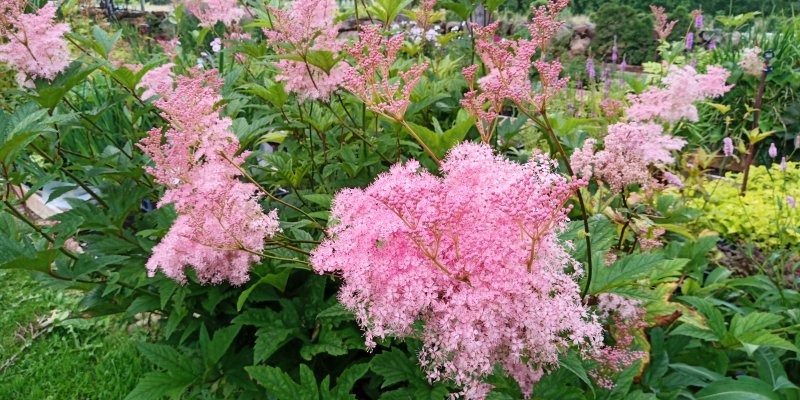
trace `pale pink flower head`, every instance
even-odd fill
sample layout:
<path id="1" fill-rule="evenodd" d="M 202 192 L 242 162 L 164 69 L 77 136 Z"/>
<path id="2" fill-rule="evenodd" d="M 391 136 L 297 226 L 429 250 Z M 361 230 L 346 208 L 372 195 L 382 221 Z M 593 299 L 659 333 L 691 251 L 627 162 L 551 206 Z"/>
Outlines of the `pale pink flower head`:
<path id="1" fill-rule="evenodd" d="M 684 186 L 682 181 L 680 177 L 667 171 L 665 171 L 663 175 L 667 183 L 673 186 L 678 189 L 680 189 Z"/>
<path id="2" fill-rule="evenodd" d="M 271 29 L 264 29 L 267 40 L 278 54 L 299 56 L 302 60 L 284 58 L 274 64 L 282 71 L 276 76 L 277 80 L 285 82 L 285 89 L 290 92 L 297 93 L 300 99 L 316 99 L 327 100 L 338 87 L 344 78 L 344 69 L 339 63 L 328 72 L 304 60 L 312 52 L 330 52 L 335 58 L 343 45 L 337 39 L 340 25 L 333 22 L 339 7 L 334 0 L 299 0 L 292 3 L 290 10 L 269 9 L 272 23 Z"/>
<path id="3" fill-rule="evenodd" d="M 387 118 L 398 121 L 402 119 L 409 105 L 411 93 L 421 78 L 428 66 L 427 62 L 413 65 L 406 70 L 397 72 L 396 76 L 392 76 L 392 66 L 403 43 L 404 37 L 403 33 L 387 38 L 382 36 L 377 26 L 364 26 L 360 33 L 360 40 L 356 42 L 348 49 L 348 53 L 354 58 L 355 65 L 346 67 L 342 86 L 365 103 L 370 110 Z"/>
<path id="4" fill-rule="evenodd" d="M 654 25 L 654 29 L 659 39 L 663 41 L 667 39 L 667 38 L 678 21 L 677 20 L 669 21 L 664 7 L 651 5 L 650 8 L 654 16 L 655 20 Z"/>
<path id="5" fill-rule="evenodd" d="M 556 234 L 566 224 L 565 202 L 584 181 L 569 182 L 554 171 L 554 162 L 538 155 L 526 164 L 515 163 L 493 154 L 489 146 L 464 143 L 453 148 L 441 165 L 442 177 L 429 174 L 414 160 L 395 165 L 365 189 L 345 189 L 334 197 L 332 219 L 337 223 L 329 228 L 330 236 L 312 253 L 311 264 L 318 273 L 339 272 L 344 281 L 339 298 L 366 331 L 367 346 L 374 346 L 377 338 L 420 336 L 424 342 L 418 358 L 432 380 L 450 379 L 463 388 L 462 396 L 483 399 L 491 387 L 482 380 L 500 366 L 518 382 L 528 397 L 536 381 L 558 365 L 558 356 L 571 346 L 598 346 L 602 338 L 601 328 L 580 301 L 578 284 L 567 271 L 581 269 L 568 255 Z"/>
<path id="6" fill-rule="evenodd" d="M 151 277 L 159 270 L 180 283 L 186 283 L 185 267 L 193 267 L 200 282 L 216 284 L 226 280 L 235 285 L 241 285 L 249 279 L 249 266 L 261 258 L 257 255 L 264 250 L 264 240 L 280 230 L 276 210 L 265 215 L 260 205 L 256 186 L 237 179 L 240 172 L 236 164 L 241 163 L 245 155 L 236 156 L 239 146 L 238 138 L 229 130 L 232 121 L 228 117 L 220 118 L 216 104 L 221 98 L 219 92 L 222 82 L 215 69 L 204 73 L 194 70 L 191 75 L 178 77 L 174 90 L 166 90 L 166 84 L 159 85 L 161 98 L 154 103 L 171 126 L 163 135 L 161 128 L 153 128 L 138 146 L 151 157 L 155 166 L 146 168 L 167 190 L 158 205 L 174 204 L 179 216 L 163 240 L 153 248 L 153 253 L 146 266 Z"/>
<path id="7" fill-rule="evenodd" d="M 650 172 L 650 167 L 663 167 L 675 162 L 671 152 L 679 150 L 686 144 L 685 140 L 673 137 L 663 132 L 663 128 L 660 124 L 647 123 L 617 123 L 608 127 L 608 133 L 604 141 L 604 148 L 598 152 L 595 148 L 596 144 L 595 140 L 588 140 L 584 143 L 584 147 L 574 152 L 571 158 L 571 163 L 574 170 L 587 179 L 593 177 L 607 183 L 614 190 L 619 192 L 629 185 L 636 184 L 649 188 L 655 184 Z"/>
<path id="8" fill-rule="evenodd" d="M 69 25 L 55 22 L 57 8 L 54 3 L 49 2 L 32 14 L 24 14 L 19 6 L 15 1 L 8 6 L 9 14 L 0 18 L 0 31 L 7 40 L 5 44 L 0 44 L 0 62 L 4 62 L 18 71 L 16 78 L 20 86 L 29 86 L 25 83 L 31 78 L 39 78 L 51 80 L 59 73 L 65 70 L 71 62 L 71 54 L 63 34 L 70 31 Z"/>
<path id="9" fill-rule="evenodd" d="M 613 389 L 616 385 L 613 379 L 615 375 L 621 372 L 637 361 L 647 356 L 646 352 L 631 350 L 637 333 L 648 325 L 643 321 L 646 312 L 640 301 L 626 298 L 619 295 L 608 293 L 598 294 L 598 314 L 610 328 L 610 332 L 616 343 L 612 346 L 604 346 L 597 352 L 593 354 L 593 358 L 599 363 L 598 367 L 588 372 L 599 386 L 608 389 Z"/>
<path id="10" fill-rule="evenodd" d="M 785 200 L 787 204 L 790 208 L 795 209 L 797 208 L 797 203 L 795 198 L 791 196 L 787 195 L 785 198 Z"/>
<path id="11" fill-rule="evenodd" d="M 638 95 L 630 94 L 628 98 L 632 105 L 627 109 L 627 116 L 638 121 L 647 121 L 657 119 L 671 123 L 684 119 L 694 122 L 698 121 L 698 113 L 695 103 L 710 98 L 718 97 L 730 90 L 734 85 L 724 85 L 730 73 L 723 68 L 715 66 L 707 66 L 707 73 L 699 74 L 691 65 L 680 68 L 673 66 L 667 76 L 662 79 L 663 88 L 653 87 Z"/>
<path id="12" fill-rule="evenodd" d="M 785 172 L 787 169 L 787 163 L 786 158 L 784 155 L 781 159 L 780 165 L 779 167 L 781 171 Z"/>
<path id="13" fill-rule="evenodd" d="M 764 63 L 760 56 L 762 50 L 757 46 L 744 49 L 738 65 L 744 70 L 745 74 L 753 76 L 760 77 L 764 68 Z"/>
<path id="14" fill-rule="evenodd" d="M 227 26 L 231 26 L 239 21 L 244 15 L 244 10 L 238 7 L 236 0 L 185 0 L 186 8 L 190 13 L 200 20 L 200 26 L 211 28 L 217 23 L 220 22 Z"/>

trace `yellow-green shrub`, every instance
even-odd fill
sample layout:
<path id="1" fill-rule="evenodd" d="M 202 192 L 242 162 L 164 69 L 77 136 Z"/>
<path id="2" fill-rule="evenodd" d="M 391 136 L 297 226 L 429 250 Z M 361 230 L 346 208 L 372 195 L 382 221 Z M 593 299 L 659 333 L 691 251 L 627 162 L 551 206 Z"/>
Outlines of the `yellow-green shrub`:
<path id="1" fill-rule="evenodd" d="M 786 198 L 790 196 L 795 199 L 800 199 L 800 163 L 787 163 L 787 168 L 784 173 L 776 162 L 769 171 L 765 166 L 751 167 L 746 196 L 740 196 L 739 192 L 742 181 L 742 173 L 727 173 L 724 179 L 705 179 L 699 183 L 708 195 L 703 197 L 698 191 L 688 201 L 688 205 L 704 211 L 704 215 L 692 223 L 699 227 L 713 230 L 731 239 L 740 239 L 764 247 L 776 247 L 800 244 L 800 210 L 788 206 Z"/>

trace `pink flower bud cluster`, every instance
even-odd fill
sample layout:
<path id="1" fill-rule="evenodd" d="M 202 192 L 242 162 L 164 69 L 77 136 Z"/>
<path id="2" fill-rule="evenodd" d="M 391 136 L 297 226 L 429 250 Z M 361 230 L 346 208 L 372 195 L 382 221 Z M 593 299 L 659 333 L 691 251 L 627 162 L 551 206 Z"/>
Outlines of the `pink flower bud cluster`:
<path id="1" fill-rule="evenodd" d="M 603 149 L 599 151 L 595 149 L 597 142 L 593 139 L 587 139 L 583 148 L 576 150 L 571 157 L 571 164 L 574 170 L 587 179 L 594 177 L 607 183 L 614 190 L 619 192 L 630 184 L 639 184 L 647 188 L 652 188 L 656 183 L 650 174 L 649 166 L 662 167 L 675 161 L 670 151 L 679 150 L 686 144 L 685 140 L 665 134 L 661 125 L 652 123 L 632 123 L 617 123 L 608 127 L 608 134 L 605 138 Z"/>
<path id="2" fill-rule="evenodd" d="M 584 181 L 569 182 L 553 171 L 555 163 L 537 154 L 524 166 L 494 155 L 489 146 L 463 143 L 452 149 L 441 165 L 442 178 L 426 172 L 414 159 L 394 166 L 365 189 L 345 189 L 334 198 L 330 236 L 312 253 L 311 262 L 316 272 L 339 272 L 345 281 L 338 298 L 355 316 L 366 332 L 366 345 L 375 346 L 377 338 L 418 336 L 425 342 L 419 357 L 431 380 L 450 379 L 463 388 L 462 396 L 469 398 L 484 398 L 492 386 L 482 382 L 498 365 L 517 380 L 527 395 L 545 372 L 557 366 L 559 356 L 570 346 L 596 346 L 602 341 L 601 327 L 582 304 L 574 275 L 580 274 L 580 266 L 570 258 L 556 235 L 567 221 L 565 203 Z"/>
<path id="3" fill-rule="evenodd" d="M 398 121 L 402 120 L 409 105 L 411 93 L 428 66 L 428 62 L 413 65 L 407 71 L 398 71 L 395 77 L 391 76 L 392 67 L 403 44 L 404 36 L 402 32 L 387 39 L 382 36 L 377 26 L 364 26 L 360 33 L 360 40 L 352 45 L 347 51 L 355 61 L 355 66 L 346 67 L 342 86 L 365 103 L 370 110 L 387 118 Z"/>
<path id="4" fill-rule="evenodd" d="M 7 41 L 0 45 L 0 60 L 18 71 L 16 78 L 20 86 L 31 86 L 30 79 L 35 78 L 41 78 L 51 80 L 59 73 L 65 70 L 71 62 L 71 54 L 63 34 L 71 30 L 68 24 L 55 22 L 57 7 L 50 1 L 34 13 L 30 14 L 23 13 L 25 2 L 11 2 L 0 6 L 0 11 L 4 12 L 0 19 L 0 35 Z"/>
<path id="5" fill-rule="evenodd" d="M 734 85 L 724 85 L 730 73 L 722 67 L 714 66 L 708 66 L 706 74 L 699 74 L 691 65 L 680 68 L 673 66 L 668 75 L 662 79 L 663 88 L 653 87 L 638 95 L 631 94 L 628 98 L 632 104 L 627 110 L 627 117 L 639 121 L 646 121 L 658 119 L 664 122 L 675 123 L 683 118 L 696 123 L 699 117 L 695 103 L 710 98 L 718 97 L 729 91 Z"/>
<path id="6" fill-rule="evenodd" d="M 200 26 L 213 28 L 216 23 L 221 22 L 227 26 L 231 26 L 239 21 L 244 15 L 244 10 L 238 7 L 236 0 L 185 0 L 186 9 L 193 15 L 200 20 Z"/>
<path id="7" fill-rule="evenodd" d="M 566 86 L 567 78 L 558 77 L 563 68 L 559 61 L 546 62 L 544 58 L 544 49 L 563 22 L 556 21 L 556 16 L 568 5 L 568 0 L 550 0 L 547 4 L 533 9 L 534 17 L 528 27 L 532 39 L 497 40 L 496 31 L 500 23 L 496 22 L 483 27 L 473 25 L 475 37 L 475 50 L 489 70 L 488 74 L 478 80 L 479 91 L 473 84 L 475 69 L 469 70 L 470 74 L 465 76 L 470 84 L 470 91 L 465 94 L 462 105 L 477 122 L 477 126 L 484 140 L 491 137 L 493 124 L 506 100 L 510 101 L 520 107 L 532 108 L 537 111 L 545 109 L 548 100 Z M 536 92 L 532 90 L 530 74 L 533 67 L 537 70 L 541 86 Z M 541 58 L 532 62 L 533 57 L 541 51 Z"/>
<path id="8" fill-rule="evenodd" d="M 290 10 L 269 9 L 273 28 L 264 30 L 267 40 L 279 55 L 298 57 L 302 60 L 283 58 L 275 64 L 282 71 L 275 79 L 286 82 L 286 91 L 297 93 L 301 99 L 316 99 L 327 100 L 340 84 L 344 75 L 343 68 L 337 65 L 328 72 L 306 61 L 310 51 L 328 51 L 336 58 L 342 46 L 337 39 L 340 25 L 333 22 L 338 8 L 335 0 L 299 0 L 292 2 Z"/>
<path id="9" fill-rule="evenodd" d="M 242 163 L 246 153 L 236 157 L 239 145 L 238 139 L 229 129 L 232 120 L 228 117 L 220 118 L 216 104 L 222 99 L 219 93 L 222 82 L 215 69 L 204 73 L 196 70 L 189 76 L 178 77 L 174 91 L 166 82 L 157 90 L 163 97 L 154 103 L 171 126 L 164 134 L 161 128 L 153 128 L 138 146 L 153 159 L 155 166 L 146 168 L 167 190 L 158 205 L 174 204 L 179 216 L 165 237 L 153 249 L 153 253 L 146 266 L 151 277 L 159 270 L 180 283 L 187 282 L 184 269 L 192 265 L 200 282 L 216 284 L 226 280 L 235 285 L 241 285 L 249 279 L 248 271 L 251 264 L 260 260 L 257 254 L 263 251 L 265 238 L 270 237 L 280 230 L 276 209 L 265 215 L 258 201 L 256 186 L 236 179 L 240 172 L 236 164 Z"/>
<path id="10" fill-rule="evenodd" d="M 597 368 L 590 370 L 589 374 L 595 379 L 598 385 L 610 390 L 616 386 L 612 378 L 637 361 L 645 357 L 648 353 L 641 351 L 632 351 L 636 332 L 641 330 L 647 326 L 644 320 L 646 312 L 639 301 L 628 299 L 619 295 L 608 293 L 598 294 L 598 313 L 609 327 L 615 342 L 614 346 L 605 346 L 592 356 L 599 364 Z"/>

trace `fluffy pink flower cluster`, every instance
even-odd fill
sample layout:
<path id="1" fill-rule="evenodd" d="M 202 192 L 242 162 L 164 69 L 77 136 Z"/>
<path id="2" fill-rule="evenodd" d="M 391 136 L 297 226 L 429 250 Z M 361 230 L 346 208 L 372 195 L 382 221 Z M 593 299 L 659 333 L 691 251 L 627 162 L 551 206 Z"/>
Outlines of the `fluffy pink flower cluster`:
<path id="1" fill-rule="evenodd" d="M 337 39 L 340 25 L 333 22 L 338 8 L 336 0 L 298 0 L 293 2 L 289 10 L 270 9 L 272 25 L 272 29 L 263 29 L 268 41 L 278 53 L 283 55 L 292 54 L 306 61 L 310 51 L 324 51 L 331 52 L 335 58 L 342 47 Z M 328 72 L 305 61 L 290 59 L 282 59 L 275 64 L 282 71 L 275 79 L 286 82 L 286 90 L 296 93 L 302 99 L 316 99 L 327 100 L 340 84 L 344 75 L 343 68 L 337 65 Z"/>
<path id="2" fill-rule="evenodd" d="M 760 77 L 764 68 L 764 61 L 760 58 L 761 50 L 759 47 L 755 46 L 755 47 L 744 49 L 740 60 L 738 64 L 744 71 L 748 75 Z"/>
<path id="3" fill-rule="evenodd" d="M 51 1 L 47 3 L 33 14 L 23 13 L 24 3 L 14 2 L 2 7 L 4 15 L 0 17 L 0 33 L 8 41 L 0 46 L 0 62 L 8 63 L 12 67 L 18 70 L 16 78 L 20 86 L 27 86 L 30 78 L 42 78 L 52 80 L 59 73 L 65 70 L 70 63 L 71 55 L 64 34 L 70 31 L 69 25 L 64 23 L 55 23 L 56 7 Z"/>
<path id="4" fill-rule="evenodd" d="M 639 301 L 626 298 L 615 294 L 603 293 L 598 296 L 598 314 L 604 319 L 611 329 L 612 335 L 616 342 L 614 346 L 605 346 L 592 356 L 600 365 L 596 368 L 588 372 L 596 381 L 599 386 L 612 390 L 615 386 L 613 377 L 637 361 L 647 356 L 646 352 L 630 350 L 634 342 L 636 332 L 647 326 L 644 320 L 645 312 Z"/>
<path id="5" fill-rule="evenodd" d="M 659 119 L 665 122 L 673 123 L 685 118 L 690 121 L 698 122 L 698 113 L 695 103 L 706 99 L 720 96 L 731 89 L 734 85 L 724 85 L 730 73 L 722 67 L 714 66 L 708 66 L 706 74 L 699 74 L 691 65 L 680 68 L 673 66 L 669 74 L 662 79 L 665 88 L 653 87 L 638 95 L 628 95 L 632 104 L 627 110 L 627 116 L 635 120 L 644 121 Z"/>
<path id="6" fill-rule="evenodd" d="M 621 191 L 628 185 L 639 184 L 649 189 L 656 183 L 650 174 L 649 167 L 661 167 L 675 161 L 670 151 L 679 150 L 686 144 L 685 140 L 665 134 L 661 125 L 652 123 L 617 123 L 608 127 L 608 134 L 605 138 L 603 149 L 599 151 L 595 149 L 597 142 L 593 139 L 587 139 L 583 148 L 575 151 L 571 158 L 572 168 L 585 178 L 595 177 L 607 183 L 614 191 Z"/>
<path id="7" fill-rule="evenodd" d="M 460 104 L 478 121 L 477 125 L 485 142 L 491 137 L 493 124 L 506 100 L 510 101 L 521 107 L 530 108 L 540 111 L 544 109 L 548 100 L 566 86 L 567 79 L 559 77 L 563 67 L 558 61 L 547 62 L 544 58 L 543 50 L 563 23 L 555 20 L 557 16 L 567 5 L 569 0 L 549 0 L 547 4 L 533 9 L 534 16 L 528 27 L 532 39 L 496 40 L 496 31 L 500 23 L 496 22 L 483 27 L 473 25 L 475 36 L 475 50 L 489 70 L 488 74 L 478 80 L 479 91 L 473 84 L 475 69 L 465 70 L 465 76 L 470 84 L 470 91 L 466 93 Z M 532 90 L 530 74 L 533 67 L 538 71 L 541 87 L 536 93 Z M 533 57 L 542 49 L 541 56 L 538 60 L 532 61 Z"/>
<path id="8" fill-rule="evenodd" d="M 654 17 L 654 29 L 657 35 L 661 41 L 665 41 L 678 21 L 677 20 L 669 21 L 664 7 L 652 5 L 650 7 Z"/>
<path id="9" fill-rule="evenodd" d="M 144 88 L 141 98 L 146 99 L 156 96 L 164 97 L 172 91 L 174 82 L 172 68 L 176 65 L 170 62 L 150 70 L 145 73 L 136 87 L 137 90 L 143 88 Z"/>
<path id="10" fill-rule="evenodd" d="M 190 77 L 180 76 L 173 91 L 161 90 L 162 98 L 154 102 L 171 126 L 163 135 L 161 128 L 153 128 L 139 146 L 153 159 L 155 166 L 146 169 L 168 188 L 158 205 L 174 204 L 179 216 L 170 230 L 158 245 L 153 248 L 153 254 L 146 265 L 151 277 L 160 269 L 168 276 L 183 284 L 187 281 L 184 270 L 186 266 L 193 266 L 199 280 L 204 283 L 219 283 L 225 280 L 239 286 L 249 279 L 249 266 L 260 259 L 255 253 L 263 252 L 265 238 L 270 237 L 280 230 L 276 209 L 265 215 L 259 203 L 255 185 L 241 182 L 237 177 L 240 173 L 236 165 L 242 162 L 246 154 L 235 157 L 240 143 L 229 129 L 231 122 L 229 117 L 221 118 L 215 104 L 222 99 L 218 93 L 222 83 L 215 70 L 204 72 L 194 71 Z"/>
<path id="11" fill-rule="evenodd" d="M 377 26 L 364 26 L 361 31 L 359 41 L 354 43 L 352 47 L 348 49 L 348 53 L 354 58 L 356 65 L 345 68 L 345 73 L 342 85 L 345 89 L 363 101 L 370 110 L 387 118 L 401 121 L 410 102 L 410 95 L 423 73 L 428 68 L 428 63 L 416 64 L 405 71 L 397 71 L 397 77 L 391 77 L 391 68 L 403 43 L 404 37 L 402 33 L 387 39 L 382 36 Z"/>
<path id="12" fill-rule="evenodd" d="M 217 22 L 221 22 L 227 26 L 231 26 L 240 20 L 244 15 L 244 10 L 238 7 L 236 0 L 185 0 L 186 9 L 193 15 L 200 20 L 200 26 L 212 28 Z"/>
<path id="13" fill-rule="evenodd" d="M 419 356 L 431 379 L 451 379 L 464 388 L 462 395 L 468 398 L 484 398 L 491 386 L 480 381 L 499 365 L 518 381 L 527 396 L 544 373 L 557 365 L 559 355 L 569 346 L 599 346 L 603 331 L 580 301 L 578 285 L 567 271 L 580 271 L 579 265 L 570 258 L 555 234 L 567 221 L 564 204 L 583 181 L 570 182 L 553 171 L 554 162 L 537 155 L 524 166 L 494 155 L 487 145 L 464 143 L 452 149 L 441 166 L 442 178 L 426 172 L 414 160 L 395 165 L 365 189 L 346 189 L 335 196 L 331 218 L 339 222 L 330 228 L 330 236 L 312 253 L 311 262 L 316 272 L 340 272 L 345 280 L 339 298 L 366 331 L 367 346 L 374 346 L 376 337 L 420 335 L 425 344 Z M 418 332 L 415 325 L 419 320 L 425 324 Z"/>

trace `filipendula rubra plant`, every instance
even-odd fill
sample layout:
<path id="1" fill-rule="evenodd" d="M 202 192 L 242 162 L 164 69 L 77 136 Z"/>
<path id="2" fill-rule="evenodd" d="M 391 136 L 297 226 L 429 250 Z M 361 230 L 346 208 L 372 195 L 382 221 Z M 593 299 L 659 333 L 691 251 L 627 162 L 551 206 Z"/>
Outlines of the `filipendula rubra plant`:
<path id="1" fill-rule="evenodd" d="M 356 315 L 357 322 L 366 330 L 366 345 L 375 347 L 377 338 L 419 336 L 424 344 L 418 358 L 432 380 L 450 379 L 462 387 L 465 398 L 484 398 L 492 386 L 481 381 L 499 365 L 530 395 L 535 382 L 558 365 L 558 358 L 571 346 L 600 347 L 603 331 L 581 302 L 579 286 L 573 278 L 581 274 L 581 268 L 568 254 L 556 235 L 567 223 L 565 203 L 584 181 L 571 182 L 554 172 L 554 162 L 538 154 L 523 166 L 495 155 L 487 145 L 463 143 L 451 150 L 441 165 L 441 178 L 424 171 L 414 159 L 394 166 L 365 189 L 345 189 L 334 197 L 330 235 L 311 255 L 311 264 L 318 273 L 339 272 L 344 280 L 339 300 Z"/>
<path id="2" fill-rule="evenodd" d="M 172 126 L 163 133 L 161 128 L 153 128 L 138 146 L 153 159 L 155 166 L 146 168 L 167 189 L 158 206 L 173 204 L 178 212 L 178 218 L 162 241 L 153 248 L 153 254 L 146 264 L 151 277 L 159 270 L 182 284 L 187 281 L 184 270 L 188 265 L 193 267 L 201 283 L 220 283 L 225 280 L 235 285 L 241 285 L 249 280 L 249 266 L 260 259 L 265 239 L 280 230 L 276 209 L 265 215 L 258 201 L 257 188 L 254 184 L 241 182 L 236 176 L 242 175 L 238 165 L 244 161 L 246 153 L 236 155 L 239 147 L 238 139 L 229 129 L 232 122 L 228 117 L 221 118 L 216 104 L 222 99 L 218 92 L 223 82 L 214 69 L 206 72 L 193 71 L 190 76 L 178 77 L 174 91 L 169 83 L 163 85 L 156 91 L 163 97 L 154 104 L 162 110 L 161 116 Z"/>

